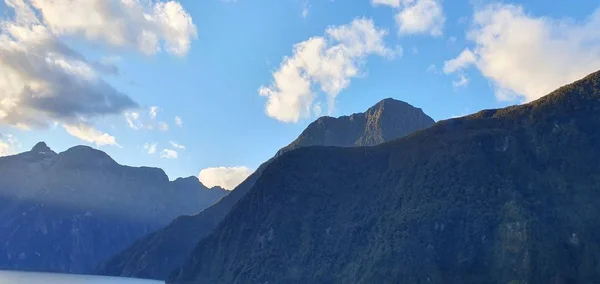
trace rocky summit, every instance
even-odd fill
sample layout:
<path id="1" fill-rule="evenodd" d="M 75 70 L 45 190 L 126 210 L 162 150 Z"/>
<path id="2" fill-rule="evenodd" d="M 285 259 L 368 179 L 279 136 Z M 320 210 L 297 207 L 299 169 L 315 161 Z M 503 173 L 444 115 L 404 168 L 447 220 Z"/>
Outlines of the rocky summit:
<path id="1" fill-rule="evenodd" d="M 205 187 L 194 177 L 170 181 L 161 169 L 141 167 L 137 168 L 120 165 L 104 152 L 85 146 L 76 146 L 58 154 L 41 141 L 29 151 L 17 155 L 0 158 L 0 269 L 55 272 L 90 273 L 98 264 L 143 236 L 167 224 L 180 215 L 197 213 L 229 193 L 221 188 L 209 189 Z"/>
<path id="2" fill-rule="evenodd" d="M 98 273 L 108 275 L 158 279 L 164 280 L 170 273 L 181 265 L 199 241 L 212 232 L 236 203 L 245 196 L 273 159 L 271 159 L 259 167 L 255 172 L 228 195 L 214 205 L 193 216 L 182 216 L 163 229 L 143 237 L 134 244 L 99 267 Z M 415 131 L 421 130 L 435 124 L 434 120 L 425 114 L 422 110 L 404 102 L 392 99 L 386 99 L 369 108 L 366 112 L 337 118 L 329 117 L 322 117 L 309 125 L 297 139 L 279 151 L 275 157 L 297 148 L 316 145 L 348 147 L 359 146 L 371 146 L 405 136 Z"/>
<path id="3" fill-rule="evenodd" d="M 289 151 L 270 163 L 247 195 L 238 203 L 214 232 L 200 242 L 182 267 L 170 276 L 169 283 L 588 283 L 600 283 L 600 230 L 597 223 L 600 218 L 600 131 L 600 71 L 531 103 L 502 109 L 482 111 L 473 115 L 439 122 L 435 126 L 400 139 L 374 147 L 356 148 L 310 147 Z"/>

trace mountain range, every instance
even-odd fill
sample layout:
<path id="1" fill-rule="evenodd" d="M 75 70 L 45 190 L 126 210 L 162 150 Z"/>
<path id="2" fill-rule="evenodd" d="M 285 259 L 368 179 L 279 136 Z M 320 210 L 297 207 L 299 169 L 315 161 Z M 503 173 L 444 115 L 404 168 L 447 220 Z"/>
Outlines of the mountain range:
<path id="1" fill-rule="evenodd" d="M 199 212 L 228 194 L 226 190 L 219 188 L 207 189 L 196 177 L 182 178 L 171 182 L 161 169 L 144 167 L 134 168 L 120 165 L 104 152 L 85 146 L 76 146 L 58 154 L 41 141 L 29 151 L 17 155 L 0 158 L 0 269 L 54 272 L 89 273 L 100 263 L 144 235 L 160 228 L 179 216 Z"/>
<path id="2" fill-rule="evenodd" d="M 600 71 L 530 103 L 501 109 L 485 110 L 469 116 L 442 121 L 429 128 L 375 147 L 305 147 L 287 151 L 265 167 L 251 189 L 234 207 L 214 231 L 200 241 L 183 265 L 170 276 L 168 283 L 527 283 L 600 283 L 600 149 Z"/>
<path id="3" fill-rule="evenodd" d="M 288 152 L 298 148 L 317 145 L 324 146 L 352 147 L 359 146 L 371 146 L 405 136 L 413 132 L 429 127 L 435 123 L 433 119 L 425 114 L 422 110 L 404 102 L 392 99 L 385 99 L 374 105 L 365 112 L 337 118 L 329 117 L 322 117 L 310 124 L 292 143 L 278 151 L 275 157 L 266 162 L 228 195 L 212 206 L 193 216 L 181 216 L 163 229 L 150 234 L 142 238 L 121 253 L 113 257 L 99 267 L 97 273 L 104 275 L 133 277 L 165 280 L 170 273 L 181 265 L 199 241 L 212 232 L 225 217 L 234 205 L 248 193 L 265 170 L 274 160 Z"/>

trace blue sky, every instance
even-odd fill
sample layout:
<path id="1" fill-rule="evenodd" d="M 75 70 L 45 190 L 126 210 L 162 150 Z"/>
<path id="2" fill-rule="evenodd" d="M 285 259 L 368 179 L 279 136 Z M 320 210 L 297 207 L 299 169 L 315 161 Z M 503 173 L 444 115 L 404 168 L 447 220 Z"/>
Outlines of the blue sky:
<path id="1" fill-rule="evenodd" d="M 383 98 L 394 97 L 421 108 L 436 120 L 469 114 L 482 109 L 501 107 L 530 101 L 559 86 L 600 68 L 600 3 L 590 0 L 572 2 L 539 0 L 504 2 L 458 0 L 454 1 L 426 0 L 252 0 L 223 1 L 217 0 L 181 0 L 170 7 L 159 1 L 141 1 L 128 12 L 103 14 L 79 2 L 79 9 L 67 8 L 71 0 L 6 0 L 0 6 L 5 36 L 7 23 L 28 28 L 41 25 L 58 42 L 81 54 L 89 66 L 107 66 L 118 72 L 92 67 L 93 78 L 109 85 L 108 89 L 85 85 L 79 92 L 109 92 L 104 99 L 117 101 L 108 108 L 89 103 L 87 94 L 67 98 L 60 87 L 44 94 L 75 104 L 78 111 L 66 113 L 63 108 L 49 110 L 45 104 L 25 102 L 18 90 L 32 78 L 51 84 L 57 82 L 48 75 L 25 75 L 21 81 L 0 82 L 0 87 L 15 93 L 17 104 L 0 107 L 0 155 L 26 151 L 38 141 L 45 141 L 56 151 L 63 151 L 72 146 L 82 144 L 100 148 L 122 164 L 162 167 L 171 178 L 194 175 L 207 168 L 234 167 L 210 171 L 204 176 L 205 183 L 232 186 L 296 137 L 318 115 L 313 111 L 320 102 L 321 113 L 336 116 L 363 111 Z M 309 112 L 297 114 L 298 108 L 282 107 L 268 115 L 268 96 L 258 95 L 261 86 L 271 90 L 272 96 L 292 96 L 294 92 L 274 83 L 274 75 L 287 63 L 307 76 L 313 100 L 305 105 Z M 336 72 L 306 71 L 311 66 L 326 66 L 322 57 L 304 66 L 292 60 L 306 55 L 296 54 L 293 46 L 313 38 L 325 41 L 324 51 L 337 46 L 360 46 L 360 53 L 343 55 L 343 62 L 359 73 L 336 78 Z M 370 31 L 387 33 L 376 37 L 375 48 L 344 38 L 336 38 L 326 30 L 341 31 L 344 26 L 350 35 L 364 28 Z M 56 54 L 58 50 L 41 50 L 29 41 L 3 38 L 26 56 Z M 8 48 L 0 53 L 0 70 L 17 70 L 21 62 L 10 62 Z M 140 34 L 149 31 L 158 38 L 158 45 L 140 45 Z M 346 80 L 347 85 L 325 92 L 322 87 L 336 80 Z M 99 1 L 111 7 L 120 7 L 121 0 Z M 146 23 L 140 11 L 151 14 L 157 21 Z M 31 10 L 38 19 L 17 20 Z M 81 17 L 61 15 L 65 11 L 77 11 Z M 124 22 L 126 26 L 111 26 L 115 19 Z M 335 101 L 334 108 L 328 108 L 328 100 Z M 289 121 L 295 114 L 299 115 L 298 121 Z M 98 24 L 93 17 L 107 20 Z M 181 127 L 175 122 L 176 117 L 181 118 Z M 156 153 L 148 154 L 154 144 Z M 154 119 L 150 107 L 156 107 Z M 80 59 L 66 58 L 72 63 Z M 0 102 L 8 96 L 0 94 Z"/>

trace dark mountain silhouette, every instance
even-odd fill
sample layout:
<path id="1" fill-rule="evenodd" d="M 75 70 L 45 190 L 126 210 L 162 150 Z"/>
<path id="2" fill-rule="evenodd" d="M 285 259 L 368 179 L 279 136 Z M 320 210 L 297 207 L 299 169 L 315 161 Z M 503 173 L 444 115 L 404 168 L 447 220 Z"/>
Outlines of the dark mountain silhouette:
<path id="1" fill-rule="evenodd" d="M 600 191 L 598 186 L 600 179 L 600 71 L 531 103 L 502 109 L 483 111 L 467 117 L 443 121 L 430 128 L 380 146 L 355 148 L 309 147 L 290 151 L 272 162 L 263 172 L 251 191 L 238 203 L 214 232 L 200 242 L 183 266 L 170 277 L 170 283 L 600 283 Z"/>
<path id="2" fill-rule="evenodd" d="M 180 266 L 198 242 L 212 231 L 223 219 L 231 209 L 252 187 L 267 166 L 271 163 L 272 159 L 263 164 L 249 177 L 228 195 L 214 205 L 194 216 L 182 216 L 163 229 L 144 237 L 127 249 L 109 260 L 99 268 L 98 273 L 107 275 L 159 279 L 163 280 L 175 269 Z M 281 155 L 285 152 L 304 146 L 323 145 L 348 147 L 353 146 L 370 146 L 404 136 L 410 133 L 433 125 L 434 121 L 421 110 L 406 103 L 392 99 L 385 99 L 375 105 L 365 112 L 337 118 L 327 117 L 322 117 L 310 124 L 302 134 L 289 145 L 279 151 L 276 156 Z"/>
<path id="3" fill-rule="evenodd" d="M 167 224 L 179 215 L 196 213 L 214 203 L 227 194 L 225 190 L 218 188 L 208 190 L 194 177 L 181 179 L 171 182 L 161 169 L 128 167 L 120 165 L 104 152 L 85 146 L 77 146 L 59 154 L 53 151 L 44 143 L 40 142 L 27 152 L 12 156 L 0 158 L 0 269 L 59 272 L 89 273 L 102 261 L 131 244 L 138 238 Z"/>

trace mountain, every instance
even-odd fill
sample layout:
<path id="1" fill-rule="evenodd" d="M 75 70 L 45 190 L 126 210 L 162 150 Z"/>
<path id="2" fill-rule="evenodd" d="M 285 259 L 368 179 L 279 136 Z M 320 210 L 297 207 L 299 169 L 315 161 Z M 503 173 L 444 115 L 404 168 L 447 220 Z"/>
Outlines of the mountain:
<path id="1" fill-rule="evenodd" d="M 211 205 L 228 193 L 221 188 L 207 189 L 194 177 L 179 179 L 171 182 L 161 169 L 141 167 L 137 168 L 120 165 L 104 152 L 85 146 L 77 146 L 58 154 L 41 141 L 29 151 L 17 155 L 0 158 L 0 269 L 55 272 L 88 273 L 101 262 L 146 234 L 162 227 L 182 214 L 194 214 Z"/>
<path id="2" fill-rule="evenodd" d="M 259 167 L 254 173 L 238 186 L 227 196 L 214 205 L 194 216 L 182 216 L 163 229 L 146 236 L 124 251 L 100 266 L 98 273 L 106 275 L 159 279 L 164 280 L 172 271 L 180 266 L 199 241 L 213 231 L 236 203 L 251 189 L 264 170 L 271 163 L 272 159 Z M 428 116 L 420 109 L 403 102 L 391 99 L 385 99 L 375 105 L 365 112 L 337 118 L 327 117 L 322 117 L 310 124 L 302 134 L 293 142 L 279 151 L 276 156 L 300 147 L 317 145 L 342 146 L 346 147 L 355 146 L 371 146 L 386 141 L 401 137 L 434 124 L 434 120 Z"/>
<path id="3" fill-rule="evenodd" d="M 309 147 L 290 151 L 272 162 L 263 172 L 251 191 L 236 205 L 214 232 L 200 242 L 182 267 L 170 277 L 169 283 L 600 283 L 600 191 L 598 186 L 600 179 L 600 71 L 531 103 L 502 109 L 482 111 L 471 116 L 443 121 L 430 128 L 379 146 L 363 148 Z"/>
<path id="4" fill-rule="evenodd" d="M 312 123 L 301 133 L 299 137 L 287 146 L 280 150 L 276 156 L 278 156 L 288 151 L 302 147 L 313 146 L 334 146 L 343 147 L 372 146 L 404 136 L 416 131 L 432 126 L 436 122 L 424 113 L 420 108 L 416 108 L 405 102 L 387 98 L 368 109 L 365 113 L 359 113 L 337 118 L 324 116 Z"/>

